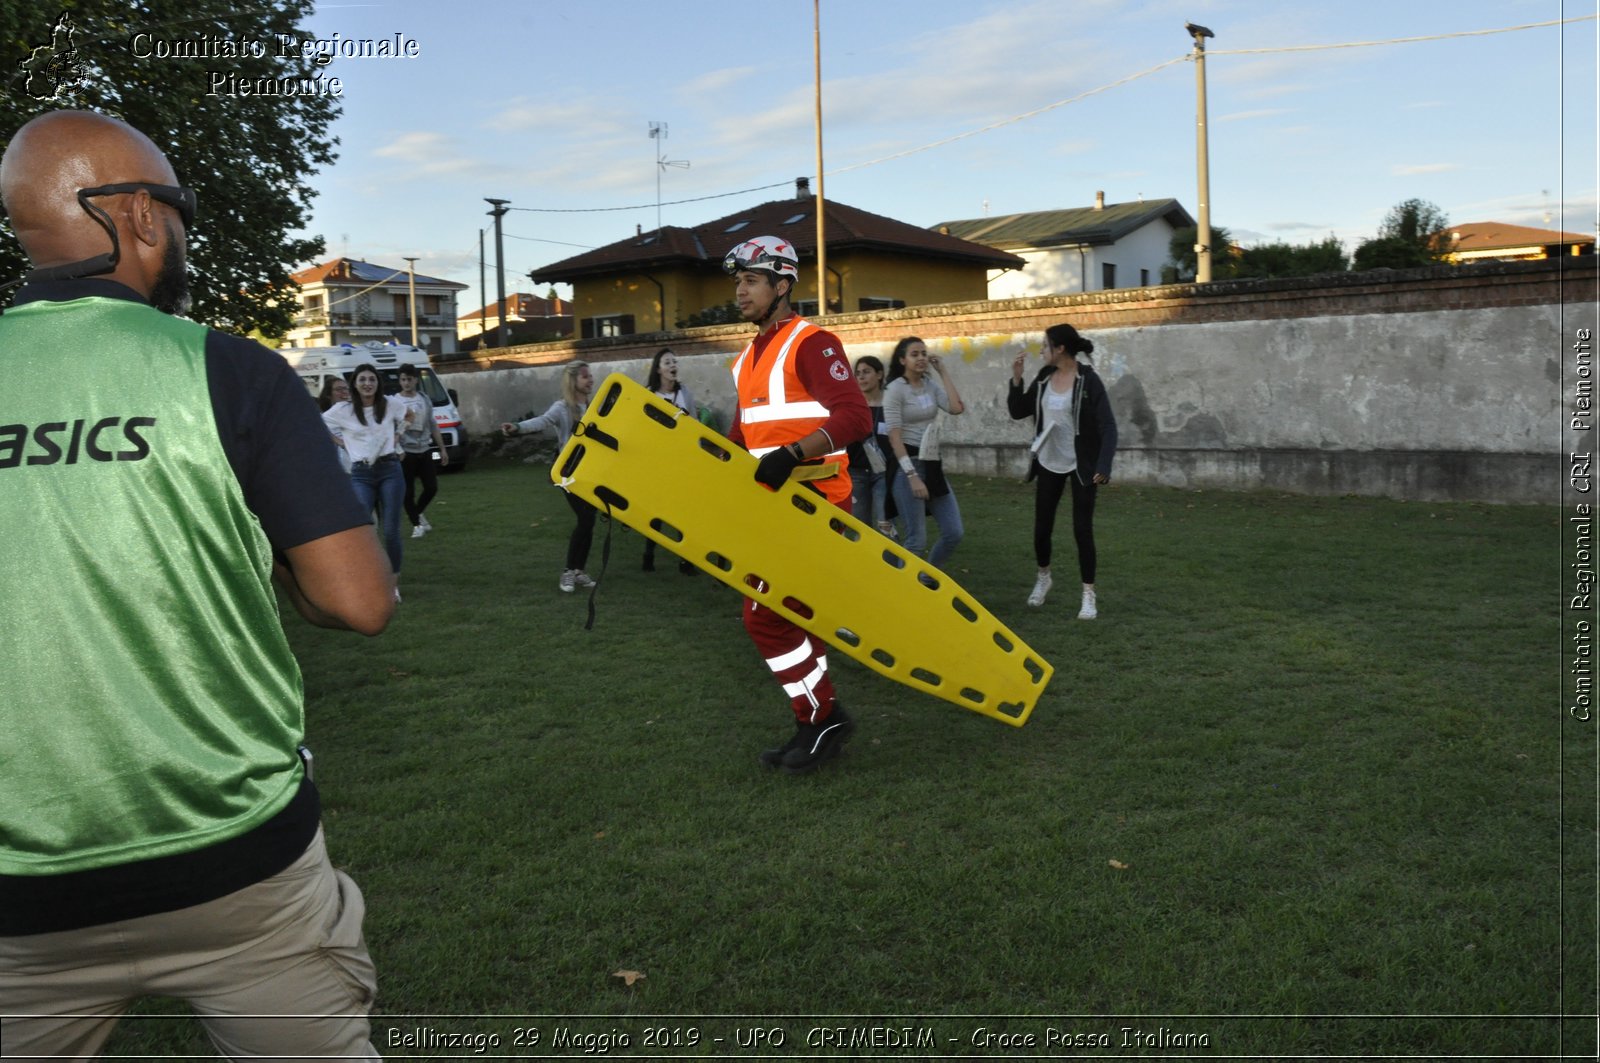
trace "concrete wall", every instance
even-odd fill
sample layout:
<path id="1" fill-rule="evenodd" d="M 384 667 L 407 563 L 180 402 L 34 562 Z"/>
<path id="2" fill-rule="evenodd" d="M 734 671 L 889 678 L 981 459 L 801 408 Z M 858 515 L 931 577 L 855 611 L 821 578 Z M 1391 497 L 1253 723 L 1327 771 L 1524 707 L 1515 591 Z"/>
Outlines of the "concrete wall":
<path id="1" fill-rule="evenodd" d="M 853 357 L 872 352 L 885 359 L 898 336 L 916 333 L 946 357 L 970 411 L 945 428 L 945 461 L 957 472 L 1020 475 L 1030 428 L 1007 417 L 1003 398 L 1013 357 L 1027 350 L 1030 377 L 1044 327 L 1069 319 L 1097 344 L 1093 360 L 1108 384 L 1121 431 L 1114 477 L 1124 482 L 1445 500 L 1558 503 L 1568 450 L 1591 449 L 1588 438 L 1565 430 L 1563 410 L 1573 385 L 1567 351 L 1581 327 L 1599 332 L 1596 264 L 1592 258 L 1334 276 L 1305 280 L 1170 286 L 1056 297 L 938 306 L 827 318 Z M 685 381 L 727 422 L 733 399 L 727 368 L 749 337 L 749 327 L 736 325 L 642 338 L 509 349 L 446 378 L 460 393 L 469 427 L 475 432 L 553 401 L 559 365 L 576 355 L 594 362 L 598 377 L 617 370 L 642 381 L 655 348 L 669 344 L 682 355 Z"/>

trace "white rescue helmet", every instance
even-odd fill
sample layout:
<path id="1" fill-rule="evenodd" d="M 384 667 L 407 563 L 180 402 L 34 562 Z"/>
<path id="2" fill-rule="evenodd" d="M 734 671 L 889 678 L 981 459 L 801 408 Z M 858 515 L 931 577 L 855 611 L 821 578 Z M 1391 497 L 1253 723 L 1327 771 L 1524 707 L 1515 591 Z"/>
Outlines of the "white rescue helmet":
<path id="1" fill-rule="evenodd" d="M 774 274 L 775 278 L 785 277 L 798 282 L 798 257 L 791 243 L 778 237 L 765 235 L 754 237 L 737 245 L 727 253 L 723 261 L 723 272 L 732 275 L 747 270 L 765 271 Z"/>

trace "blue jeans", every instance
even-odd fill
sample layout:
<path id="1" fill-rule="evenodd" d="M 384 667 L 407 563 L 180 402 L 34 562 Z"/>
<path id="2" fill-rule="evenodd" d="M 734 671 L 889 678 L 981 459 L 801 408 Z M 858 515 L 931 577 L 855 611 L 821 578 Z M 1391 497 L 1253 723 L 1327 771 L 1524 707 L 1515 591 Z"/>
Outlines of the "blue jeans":
<path id="1" fill-rule="evenodd" d="M 852 485 L 852 514 L 856 519 L 876 527 L 884 522 L 888 479 L 886 472 L 874 472 L 869 468 L 850 467 Z"/>
<path id="2" fill-rule="evenodd" d="M 913 553 L 923 557 L 927 534 L 927 509 L 938 524 L 939 537 L 925 556 L 936 567 L 942 567 L 964 536 L 964 528 L 953 488 L 944 496 L 930 499 L 925 502 L 913 496 L 908 476 L 895 476 L 893 484 L 894 497 L 905 526 L 904 548 Z M 913 458 L 914 464 L 919 476 L 925 479 L 926 465 L 920 458 Z"/>
<path id="3" fill-rule="evenodd" d="M 385 545 L 393 573 L 399 575 L 402 563 L 402 540 L 400 532 L 400 521 L 404 506 L 405 482 L 400 460 L 381 460 L 373 464 L 354 464 L 351 471 L 352 485 L 358 500 L 366 511 L 370 512 L 376 506 Z"/>

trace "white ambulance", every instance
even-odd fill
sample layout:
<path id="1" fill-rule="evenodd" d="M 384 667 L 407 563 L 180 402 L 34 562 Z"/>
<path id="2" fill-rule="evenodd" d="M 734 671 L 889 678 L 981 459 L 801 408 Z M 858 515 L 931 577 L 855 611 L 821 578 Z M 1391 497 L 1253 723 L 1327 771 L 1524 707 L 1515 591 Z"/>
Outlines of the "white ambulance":
<path id="1" fill-rule="evenodd" d="M 448 469 L 463 469 L 467 460 L 466 433 L 458 409 L 456 392 L 444 386 L 432 368 L 427 351 L 408 345 L 372 341 L 364 344 L 305 348 L 284 347 L 278 351 L 297 372 L 314 398 L 319 396 L 328 379 L 336 374 L 350 381 L 359 365 L 370 364 L 378 369 L 386 394 L 399 392 L 398 368 L 408 363 L 418 369 L 420 377 L 418 391 L 432 401 L 435 421 L 449 457 Z"/>

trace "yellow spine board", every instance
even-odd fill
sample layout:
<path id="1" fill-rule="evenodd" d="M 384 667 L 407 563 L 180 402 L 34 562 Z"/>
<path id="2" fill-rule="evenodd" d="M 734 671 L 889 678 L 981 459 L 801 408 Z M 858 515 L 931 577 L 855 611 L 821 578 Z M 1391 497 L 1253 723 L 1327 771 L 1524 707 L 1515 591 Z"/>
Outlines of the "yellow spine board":
<path id="1" fill-rule="evenodd" d="M 1023 726 L 1053 673 L 1053 667 L 944 574 L 806 487 L 794 483 L 774 492 L 754 482 L 755 457 L 624 376 L 615 373 L 602 383 L 597 398 L 552 466 L 552 480 L 767 608 L 771 608 L 836 649 L 897 682 L 1015 726 Z"/>

